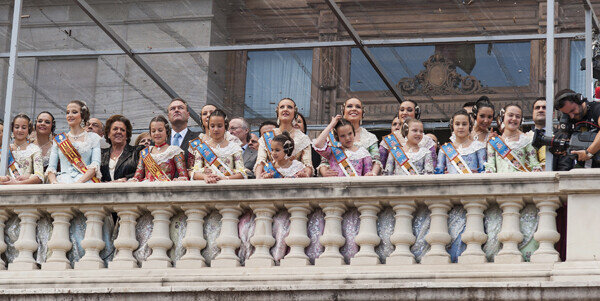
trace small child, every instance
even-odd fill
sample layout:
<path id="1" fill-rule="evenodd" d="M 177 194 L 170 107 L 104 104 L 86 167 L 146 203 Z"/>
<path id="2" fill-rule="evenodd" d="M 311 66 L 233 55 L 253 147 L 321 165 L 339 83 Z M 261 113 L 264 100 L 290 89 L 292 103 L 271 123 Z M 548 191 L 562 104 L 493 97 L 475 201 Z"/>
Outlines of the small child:
<path id="1" fill-rule="evenodd" d="M 299 161 L 295 160 L 291 157 L 294 150 L 294 141 L 288 132 L 284 131 L 283 133 L 274 137 L 271 143 L 271 155 L 273 160 L 266 168 L 274 167 L 274 170 L 266 170 L 262 178 L 273 178 L 280 177 L 289 178 L 308 177 L 304 171 L 305 165 Z"/>
<path id="2" fill-rule="evenodd" d="M 434 171 L 434 165 L 431 150 L 425 147 L 420 147 L 419 144 L 423 138 L 424 134 L 423 125 L 421 121 L 411 118 L 407 118 L 404 123 L 401 130 L 404 137 L 406 137 L 406 143 L 402 147 L 402 149 L 408 158 L 410 163 L 417 173 L 421 175 L 426 174 L 432 174 Z M 390 175 L 408 175 L 404 169 L 390 152 L 390 158 L 386 161 L 385 174 Z"/>
<path id="3" fill-rule="evenodd" d="M 354 142 L 355 134 L 355 130 L 351 123 L 340 115 L 333 117 L 331 122 L 317 138 L 313 144 L 314 149 L 321 155 L 328 160 L 332 170 L 336 172 L 338 176 L 372 176 L 373 160 L 369 152 L 363 147 L 358 146 Z M 334 135 L 341 145 L 338 147 L 333 147 L 327 144 L 327 138 L 333 129 Z"/>

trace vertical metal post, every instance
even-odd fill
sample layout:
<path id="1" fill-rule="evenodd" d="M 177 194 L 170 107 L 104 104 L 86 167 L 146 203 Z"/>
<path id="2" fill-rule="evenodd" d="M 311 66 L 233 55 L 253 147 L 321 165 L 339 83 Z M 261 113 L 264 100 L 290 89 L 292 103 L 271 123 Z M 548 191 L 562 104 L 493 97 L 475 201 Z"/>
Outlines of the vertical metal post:
<path id="1" fill-rule="evenodd" d="M 2 143 L 2 148 L 0 164 L 0 176 L 6 175 L 8 159 L 10 128 L 10 123 L 12 104 L 14 82 L 14 78 L 17 60 L 17 55 L 21 15 L 22 5 L 22 0 L 15 0 L 14 5 L 12 27 L 10 45 L 10 51 L 6 93 L 4 119 L 4 125 Z"/>
<path id="2" fill-rule="evenodd" d="M 554 102 L 554 76 L 555 78 L 554 65 L 555 58 L 554 51 L 555 48 L 554 43 L 554 11 L 555 9 L 554 0 L 547 0 L 547 17 L 546 40 L 546 98 L 547 102 L 546 109 L 546 123 L 545 127 L 546 135 L 553 136 L 553 124 Z M 553 156 L 547 148 L 546 155 L 546 171 L 552 171 Z"/>
<path id="3" fill-rule="evenodd" d="M 593 67 L 592 58 L 593 54 L 592 50 L 592 12 L 590 8 L 586 8 L 585 13 L 585 62 L 586 66 L 585 73 L 585 90 L 583 94 L 587 99 L 591 101 L 594 96 L 593 83 Z"/>

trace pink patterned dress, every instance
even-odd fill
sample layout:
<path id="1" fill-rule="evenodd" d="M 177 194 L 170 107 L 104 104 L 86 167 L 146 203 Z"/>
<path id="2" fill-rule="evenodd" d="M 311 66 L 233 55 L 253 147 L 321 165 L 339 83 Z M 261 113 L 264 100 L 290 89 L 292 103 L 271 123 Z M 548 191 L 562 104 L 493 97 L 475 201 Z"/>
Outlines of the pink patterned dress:
<path id="1" fill-rule="evenodd" d="M 182 149 L 176 146 L 170 145 L 164 152 L 157 154 L 151 154 L 155 146 L 150 146 L 150 155 L 165 174 L 172 181 L 177 173 L 181 177 L 188 179 L 187 170 L 185 164 L 184 153 Z M 131 179 L 135 179 L 138 181 L 156 181 L 156 178 L 145 168 L 145 164 L 140 156 L 134 177 Z"/>

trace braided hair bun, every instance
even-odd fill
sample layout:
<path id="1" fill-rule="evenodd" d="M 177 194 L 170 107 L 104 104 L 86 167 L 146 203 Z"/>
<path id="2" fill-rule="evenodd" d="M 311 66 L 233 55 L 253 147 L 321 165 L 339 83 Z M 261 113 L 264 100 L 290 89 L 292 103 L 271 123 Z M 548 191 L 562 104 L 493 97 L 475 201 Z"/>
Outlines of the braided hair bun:
<path id="1" fill-rule="evenodd" d="M 285 153 L 287 157 L 291 156 L 294 150 L 294 141 L 291 137 L 289 133 L 290 132 L 284 131 L 283 133 L 274 137 L 273 140 L 282 144 L 284 153 Z"/>

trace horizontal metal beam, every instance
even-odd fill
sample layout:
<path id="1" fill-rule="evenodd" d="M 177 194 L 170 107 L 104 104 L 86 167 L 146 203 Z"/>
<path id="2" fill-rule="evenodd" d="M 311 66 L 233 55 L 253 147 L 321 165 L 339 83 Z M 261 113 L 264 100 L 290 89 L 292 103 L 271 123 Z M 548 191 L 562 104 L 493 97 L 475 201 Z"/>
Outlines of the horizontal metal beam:
<path id="1" fill-rule="evenodd" d="M 259 44 L 247 45 L 204 46 L 187 48 L 183 47 L 175 48 L 137 49 L 130 49 L 131 54 L 143 55 L 156 54 L 167 54 L 209 52 L 238 51 L 269 50 L 279 50 L 306 49 L 328 47 L 344 47 L 355 46 L 354 41 L 335 41 L 331 42 L 314 42 L 292 43 Z M 518 35 L 477 36 L 463 37 L 420 38 L 392 39 L 363 40 L 363 44 L 369 46 L 393 46 L 446 43 L 475 42 L 498 42 L 532 40 L 545 40 L 546 34 L 523 34 Z M 26 51 L 17 53 L 22 58 L 33 57 L 63 57 L 82 56 L 121 55 L 127 54 L 122 50 L 118 49 L 108 50 L 91 50 L 84 49 L 80 50 L 56 50 L 34 51 Z M 572 33 L 559 33 L 555 34 L 555 38 L 559 39 L 572 38 L 584 39 L 585 32 L 574 32 Z M 7 52 L 0 53 L 0 58 L 9 58 L 9 53 Z"/>

